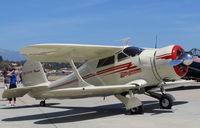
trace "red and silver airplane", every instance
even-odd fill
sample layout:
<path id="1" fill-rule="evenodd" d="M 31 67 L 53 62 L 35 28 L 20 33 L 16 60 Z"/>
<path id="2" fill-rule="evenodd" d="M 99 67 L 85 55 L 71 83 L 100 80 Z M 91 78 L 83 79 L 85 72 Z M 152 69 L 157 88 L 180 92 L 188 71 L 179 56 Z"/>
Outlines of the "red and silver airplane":
<path id="1" fill-rule="evenodd" d="M 39 44 L 26 47 L 21 49 L 20 53 L 28 57 L 28 61 L 23 65 L 22 79 L 24 87 L 7 90 L 5 90 L 2 97 L 4 98 L 17 97 L 21 97 L 27 94 L 36 99 L 41 100 L 40 105 L 45 107 L 45 100 L 52 98 L 64 99 L 65 98 L 81 98 L 99 96 L 105 97 L 106 96 L 113 95 L 123 103 L 128 111 L 132 113 L 143 113 L 143 107 L 142 103 L 134 94 L 145 94 L 159 100 L 160 108 L 167 109 L 171 109 L 174 99 L 172 95 L 165 93 L 164 86 L 173 85 L 174 83 L 169 81 L 174 81 L 179 79 L 187 73 L 188 67 L 193 61 L 194 56 L 184 51 L 182 47 L 175 45 L 155 49 L 153 48 L 140 48 L 128 46 L 109 46 L 89 45 L 67 44 Z M 74 72 L 67 76 L 50 83 L 47 79 L 40 62 L 69 62 Z M 82 66 L 77 69 L 74 63 L 77 62 L 84 62 Z M 161 93 L 156 93 L 151 90 L 155 88 L 160 88 Z"/>

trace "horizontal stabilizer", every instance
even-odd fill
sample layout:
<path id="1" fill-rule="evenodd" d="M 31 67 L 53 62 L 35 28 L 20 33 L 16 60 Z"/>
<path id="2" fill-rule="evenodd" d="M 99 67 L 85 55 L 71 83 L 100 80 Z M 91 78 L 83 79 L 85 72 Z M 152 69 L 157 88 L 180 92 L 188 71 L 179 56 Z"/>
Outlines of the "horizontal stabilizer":
<path id="1" fill-rule="evenodd" d="M 47 89 L 49 87 L 45 85 L 40 85 L 38 86 L 32 86 L 26 87 L 16 88 L 5 90 L 2 95 L 2 98 L 7 98 L 18 97 L 22 97 L 29 92 L 33 90 L 37 90 L 35 91 L 39 90 L 38 91 Z"/>
<path id="2" fill-rule="evenodd" d="M 7 98 L 18 97 L 22 97 L 32 89 L 29 88 L 17 88 L 13 89 L 9 89 L 4 91 L 2 97 L 3 98 Z"/>

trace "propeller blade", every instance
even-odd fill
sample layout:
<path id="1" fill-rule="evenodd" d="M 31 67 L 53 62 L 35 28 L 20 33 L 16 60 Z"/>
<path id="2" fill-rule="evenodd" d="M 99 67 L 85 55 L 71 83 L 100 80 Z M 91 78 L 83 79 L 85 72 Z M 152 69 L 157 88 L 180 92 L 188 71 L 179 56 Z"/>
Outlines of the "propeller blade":
<path id="1" fill-rule="evenodd" d="M 169 63 L 170 66 L 175 66 L 180 64 L 184 61 L 181 59 L 177 59 L 179 60 L 171 60 Z"/>
<path id="2" fill-rule="evenodd" d="M 169 63 L 170 66 L 174 66 L 178 65 L 182 63 L 185 65 L 189 65 L 193 63 L 194 59 L 198 58 L 198 56 L 196 56 L 192 53 L 194 52 L 192 52 L 188 51 L 190 52 L 185 52 L 182 57 L 176 60 L 171 60 Z"/>
<path id="3" fill-rule="evenodd" d="M 188 65 L 192 64 L 194 58 L 193 55 L 189 54 L 190 53 L 185 53 L 182 58 L 183 60 L 183 64 Z"/>

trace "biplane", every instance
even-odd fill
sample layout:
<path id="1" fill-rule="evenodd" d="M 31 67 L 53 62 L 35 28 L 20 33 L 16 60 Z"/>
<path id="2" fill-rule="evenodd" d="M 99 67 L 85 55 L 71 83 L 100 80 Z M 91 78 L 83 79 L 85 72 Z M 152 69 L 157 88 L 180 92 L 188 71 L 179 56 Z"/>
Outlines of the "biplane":
<path id="1" fill-rule="evenodd" d="M 3 98 L 16 97 L 21 97 L 27 94 L 36 99 L 41 100 L 40 105 L 44 107 L 46 103 L 45 101 L 52 98 L 62 99 L 69 98 L 79 98 L 94 97 L 98 96 L 103 97 L 113 95 L 125 105 L 126 110 L 131 112 L 132 114 L 137 113 L 143 113 L 143 104 L 134 94 L 144 94 L 159 100 L 160 109 L 170 109 L 173 105 L 174 97 L 171 95 L 165 92 L 164 86 L 174 85 L 172 81 L 178 80 L 188 72 L 188 66 L 193 62 L 194 56 L 190 53 L 185 52 L 181 46 L 173 45 L 161 48 L 141 48 L 130 46 L 107 46 L 93 45 L 71 44 L 38 44 L 36 45 L 28 46 L 20 50 L 20 54 L 27 56 L 28 60 L 23 66 L 22 79 L 23 87 L 4 91 Z M 74 72 L 64 77 L 52 82 L 48 81 L 42 66 L 40 62 L 63 62 L 70 63 L 70 64 Z M 75 65 L 76 62 L 84 63 L 78 69 Z M 153 88 L 160 88 L 160 92 L 154 92 Z M 167 82 L 171 82 L 171 84 L 167 84 Z"/>

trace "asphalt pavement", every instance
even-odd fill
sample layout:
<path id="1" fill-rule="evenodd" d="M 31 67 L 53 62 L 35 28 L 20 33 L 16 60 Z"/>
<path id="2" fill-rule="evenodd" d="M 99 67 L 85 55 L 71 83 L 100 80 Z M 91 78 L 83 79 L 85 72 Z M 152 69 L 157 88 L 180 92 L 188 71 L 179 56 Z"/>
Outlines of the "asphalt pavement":
<path id="1" fill-rule="evenodd" d="M 143 95 L 137 95 L 142 101 L 144 104 L 144 115 L 130 115 L 126 114 L 125 108 L 121 102 L 117 100 L 114 96 L 110 96 L 105 98 L 101 97 L 94 98 L 74 99 L 70 99 L 58 100 L 54 99 L 46 101 L 48 106 L 44 107 L 41 107 L 38 105 L 40 101 L 35 100 L 27 95 L 21 98 L 17 98 L 17 103 L 15 107 L 8 107 L 5 105 L 9 102 L 5 99 L 0 98 L 0 128 L 66 128 L 130 128 L 171 128 L 200 128 L 200 84 L 197 84 L 186 86 L 185 87 L 168 89 L 167 92 L 173 95 L 176 99 L 173 108 L 169 110 L 161 109 L 160 108 L 157 100 L 147 96 Z M 2 95 L 4 88 L 2 83 L 0 83 L 0 94 Z"/>

